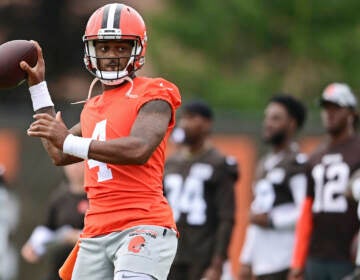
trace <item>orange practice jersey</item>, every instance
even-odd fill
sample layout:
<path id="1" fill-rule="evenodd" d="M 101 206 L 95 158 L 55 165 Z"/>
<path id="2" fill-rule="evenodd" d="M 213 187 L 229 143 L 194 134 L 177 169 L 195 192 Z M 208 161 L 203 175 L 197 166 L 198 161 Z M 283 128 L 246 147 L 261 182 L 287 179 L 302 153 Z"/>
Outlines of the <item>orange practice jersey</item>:
<path id="1" fill-rule="evenodd" d="M 115 89 L 104 91 L 102 95 L 96 96 L 87 101 L 81 114 L 81 122 L 82 136 L 104 141 L 129 136 L 131 128 L 142 105 L 152 100 L 159 99 L 168 102 L 172 108 L 172 118 L 164 139 L 153 153 L 148 162 L 143 165 L 123 165 L 109 164 L 93 160 L 87 160 L 85 166 L 85 187 L 89 200 L 89 208 L 85 218 L 85 225 L 82 237 L 90 237 L 122 230 L 129 227 L 140 225 L 157 225 L 172 228 L 176 228 L 172 212 L 166 199 L 163 195 L 162 179 L 164 166 L 166 143 L 170 133 L 175 123 L 175 110 L 180 106 L 181 98 L 177 87 L 171 83 L 161 78 L 154 78 L 136 77 L 133 81 L 133 88 L 130 95 L 126 94 L 130 87 L 130 83 Z"/>

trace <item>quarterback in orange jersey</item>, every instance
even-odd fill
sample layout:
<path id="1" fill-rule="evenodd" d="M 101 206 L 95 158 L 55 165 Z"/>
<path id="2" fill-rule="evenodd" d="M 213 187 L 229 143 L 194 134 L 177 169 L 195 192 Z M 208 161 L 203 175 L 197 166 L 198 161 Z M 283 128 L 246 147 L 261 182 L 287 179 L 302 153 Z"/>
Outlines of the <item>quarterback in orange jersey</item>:
<path id="1" fill-rule="evenodd" d="M 102 6 L 92 14 L 87 24 L 83 39 L 85 46 L 85 66 L 95 78 L 90 86 L 88 98 L 81 113 L 80 122 L 69 130 L 62 120 L 60 112 L 56 112 L 45 81 L 45 64 L 40 46 L 35 41 L 38 51 L 38 63 L 32 68 L 24 61 L 19 65 L 28 75 L 28 83 L 33 106 L 35 112 L 34 119 L 27 132 L 29 136 L 40 137 L 46 150 L 56 165 L 64 165 L 84 160 L 85 164 L 85 186 L 90 205 L 85 217 L 84 230 L 78 243 L 60 270 L 61 279 L 91 280 L 135 279 L 166 279 L 177 249 L 177 233 L 171 210 L 163 194 L 162 185 L 166 145 L 168 137 L 175 123 L 175 113 L 181 102 L 179 91 L 175 85 L 161 78 L 136 77 L 134 73 L 144 65 L 147 42 L 146 28 L 141 15 L 134 9 L 124 4 L 115 3 Z M 91 98 L 92 87 L 96 81 L 101 81 L 103 88 L 103 94 Z"/>

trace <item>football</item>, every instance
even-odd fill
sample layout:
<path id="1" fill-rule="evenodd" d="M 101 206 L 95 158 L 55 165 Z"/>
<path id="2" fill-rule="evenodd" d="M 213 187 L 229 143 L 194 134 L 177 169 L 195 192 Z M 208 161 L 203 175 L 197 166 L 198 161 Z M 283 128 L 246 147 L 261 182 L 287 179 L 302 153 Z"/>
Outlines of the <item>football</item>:
<path id="1" fill-rule="evenodd" d="M 19 64 L 21 61 L 25 61 L 32 67 L 36 65 L 37 61 L 37 50 L 35 45 L 31 41 L 23 40 L 12 40 L 14 41 L 9 41 L 0 45 L 0 89 L 3 89 L 15 87 L 21 84 L 26 78 L 26 73 L 20 68 Z"/>

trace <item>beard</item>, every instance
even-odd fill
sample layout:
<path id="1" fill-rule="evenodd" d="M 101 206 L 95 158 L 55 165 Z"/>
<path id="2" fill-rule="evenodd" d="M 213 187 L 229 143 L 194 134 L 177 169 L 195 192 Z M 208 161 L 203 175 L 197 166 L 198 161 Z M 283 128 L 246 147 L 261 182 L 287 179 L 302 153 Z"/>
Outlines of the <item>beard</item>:
<path id="1" fill-rule="evenodd" d="M 334 124 L 334 123 L 329 125 L 328 123 L 325 128 L 327 133 L 332 136 L 336 136 L 342 133 L 345 129 L 346 131 L 348 126 L 346 121 L 344 120 L 342 121 L 340 121 Z"/>
<path id="2" fill-rule="evenodd" d="M 286 133 L 283 129 L 283 131 L 279 131 L 273 134 L 268 137 L 263 137 L 264 142 L 271 145 L 276 146 L 281 144 L 285 141 L 286 137 Z"/>

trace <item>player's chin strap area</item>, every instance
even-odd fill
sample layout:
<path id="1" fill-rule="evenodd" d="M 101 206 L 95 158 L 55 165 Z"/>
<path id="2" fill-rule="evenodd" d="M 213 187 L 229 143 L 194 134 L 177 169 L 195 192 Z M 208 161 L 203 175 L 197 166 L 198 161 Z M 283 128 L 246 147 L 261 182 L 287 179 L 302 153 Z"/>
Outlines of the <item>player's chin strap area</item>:
<path id="1" fill-rule="evenodd" d="M 87 99 L 85 100 L 83 100 L 69 103 L 72 105 L 86 103 L 91 97 L 94 85 L 101 80 L 98 78 L 94 78 L 89 87 Z M 122 80 L 127 81 L 129 82 L 131 86 L 130 87 L 128 91 L 124 94 L 130 98 L 135 98 L 138 96 L 136 95 L 131 94 L 133 87 L 133 81 L 130 77 L 126 77 Z"/>

